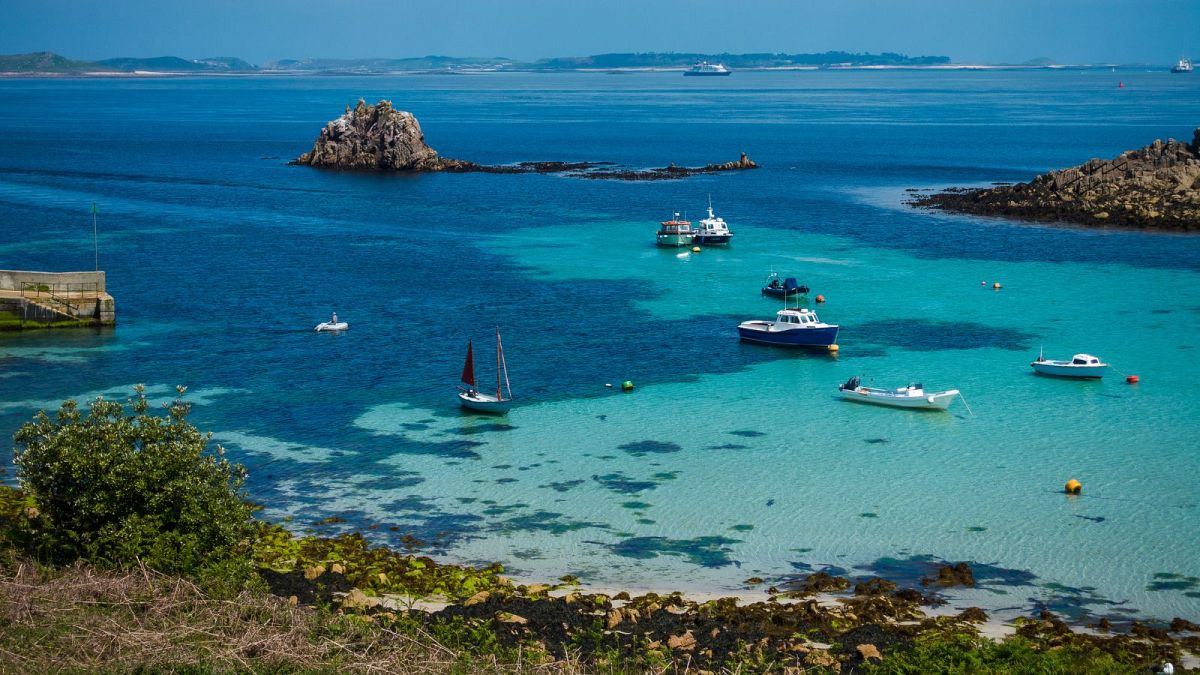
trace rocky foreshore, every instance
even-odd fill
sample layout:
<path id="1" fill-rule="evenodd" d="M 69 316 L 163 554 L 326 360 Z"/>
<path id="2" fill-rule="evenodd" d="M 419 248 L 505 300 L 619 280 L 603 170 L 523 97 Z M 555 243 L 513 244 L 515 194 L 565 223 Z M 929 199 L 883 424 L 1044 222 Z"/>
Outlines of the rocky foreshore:
<path id="1" fill-rule="evenodd" d="M 464 160 L 443 157 L 426 143 L 418 121 L 411 113 L 395 109 L 387 99 L 370 106 L 361 98 L 354 108 L 347 106 L 343 116 L 329 122 L 321 131 L 311 150 L 299 156 L 291 164 L 333 169 L 386 172 L 432 172 L 517 174 L 522 173 L 552 173 L 581 178 L 623 180 L 672 180 L 693 175 L 758 168 L 756 164 L 743 152 L 738 160 L 695 167 L 670 165 L 660 168 L 638 169 L 626 168 L 605 162 L 527 161 L 504 165 L 486 165 Z"/>
<path id="2" fill-rule="evenodd" d="M 1069 223 L 1093 227 L 1109 227 L 1193 233 L 1200 232 L 1200 131 L 1198 127 L 1190 144 L 1174 140 L 1158 141 L 1138 150 L 1130 150 L 1111 160 L 1092 159 L 1082 165 L 1041 175 L 1029 182 L 975 189 L 957 188 L 933 194 L 919 194 L 909 201 L 910 205 L 948 211 L 1056 223 Z"/>

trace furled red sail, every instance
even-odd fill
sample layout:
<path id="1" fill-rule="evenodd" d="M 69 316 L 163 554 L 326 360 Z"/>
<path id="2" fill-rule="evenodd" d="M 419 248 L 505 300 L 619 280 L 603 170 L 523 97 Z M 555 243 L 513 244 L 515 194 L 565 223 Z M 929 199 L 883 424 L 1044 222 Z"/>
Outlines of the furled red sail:
<path id="1" fill-rule="evenodd" d="M 468 345 L 468 349 L 461 377 L 462 382 L 473 388 L 475 387 L 475 379 L 473 363 L 472 343 L 469 340 Z"/>

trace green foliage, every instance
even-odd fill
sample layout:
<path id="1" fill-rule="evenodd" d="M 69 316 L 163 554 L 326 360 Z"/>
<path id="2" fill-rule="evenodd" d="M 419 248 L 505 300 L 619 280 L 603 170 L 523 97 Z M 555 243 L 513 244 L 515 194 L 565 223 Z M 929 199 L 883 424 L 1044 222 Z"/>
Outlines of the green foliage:
<path id="1" fill-rule="evenodd" d="M 1051 675 L 1108 675 L 1120 673 L 1138 673 L 1144 670 L 1126 661 L 1119 660 L 1099 649 L 1078 645 L 1051 648 L 1039 647 L 1032 642 L 1020 637 L 1011 637 L 1001 642 L 969 635 L 958 634 L 954 635 L 926 635 L 917 639 L 913 649 L 905 652 L 889 653 L 882 662 L 869 668 L 869 673 L 905 675 L 931 675 L 969 673 L 992 675 L 1025 673 Z"/>
<path id="2" fill-rule="evenodd" d="M 70 399 L 63 404 L 53 419 L 42 411 L 16 431 L 15 463 L 20 467 L 19 481 L 37 510 L 37 519 L 23 527 L 40 530 L 40 536 L 13 541 L 23 545 L 25 552 L 45 562 L 64 564 L 81 558 L 102 566 L 119 566 L 141 562 L 159 571 L 201 578 L 209 575 L 249 577 L 249 542 L 254 530 L 250 509 L 241 496 L 245 469 L 226 460 L 220 447 L 214 454 L 206 451 L 210 435 L 203 434 L 185 420 L 191 406 L 178 397 L 162 415 L 151 414 L 141 385 L 128 405 L 98 398 L 90 403 L 87 416 Z"/>
<path id="3" fill-rule="evenodd" d="M 255 541 L 253 559 L 258 566 L 285 572 L 321 567 L 326 572 L 337 564 L 351 585 L 369 594 L 401 594 L 421 597 L 435 595 L 461 600 L 483 590 L 507 592 L 511 590 L 511 584 L 502 577 L 503 568 L 499 563 L 480 568 L 440 564 L 429 558 L 398 552 L 385 547 L 372 547 L 360 533 L 346 534 L 331 538 L 310 536 L 297 539 L 287 530 L 277 525 L 261 524 Z"/>

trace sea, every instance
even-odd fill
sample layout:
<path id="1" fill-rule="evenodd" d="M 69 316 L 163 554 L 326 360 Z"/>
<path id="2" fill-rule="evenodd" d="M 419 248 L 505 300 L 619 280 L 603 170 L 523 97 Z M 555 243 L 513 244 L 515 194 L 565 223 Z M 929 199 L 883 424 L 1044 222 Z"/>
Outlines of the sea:
<path id="1" fill-rule="evenodd" d="M 363 532 L 371 540 L 460 563 L 501 562 L 517 580 L 552 581 L 568 573 L 595 587 L 765 595 L 813 572 L 886 577 L 915 588 L 943 562 L 970 562 L 978 585 L 942 592 L 950 608 L 976 606 L 1012 616 L 1049 608 L 1074 620 L 1200 617 L 1200 237 L 1042 225 L 913 209 L 911 191 L 1018 181 L 1170 137 L 1189 140 L 1200 121 L 1200 78 L 1157 70 L 944 70 L 739 72 L 728 78 L 685 78 L 676 73 L 495 73 L 451 75 L 0 80 L 0 268 L 61 271 L 103 269 L 117 308 L 117 327 L 0 334 L 0 437 L 64 400 L 127 399 L 140 382 L 157 404 L 185 385 L 194 423 L 248 470 L 247 497 L 265 508 L 259 515 L 303 533 Z M 361 99 L 412 111 L 441 155 L 492 164 L 542 160 L 611 162 L 634 168 L 726 162 L 746 152 L 761 168 L 667 181 L 626 182 L 543 175 L 342 173 L 289 165 L 328 122 Z M 841 328 L 837 355 L 740 343 L 738 322 L 772 318 L 782 304 L 759 293 L 772 271 L 811 286 L 806 306 Z M 455 396 L 469 340 L 485 392 L 496 377 L 496 329 L 501 333 L 515 406 L 502 418 L 466 413 Z M 870 386 L 962 390 L 947 413 L 912 412 L 840 401 L 836 386 L 857 374 Z M 736 234 L 728 248 L 659 249 L 653 232 L 676 211 L 696 222 L 710 201 Z M 1098 382 L 1035 376 L 1031 360 L 1093 353 L 1113 365 Z M 335 311 L 350 327 L 341 335 L 313 331 Z M 1079 497 L 1063 494 L 1072 477 L 1083 484 Z"/>

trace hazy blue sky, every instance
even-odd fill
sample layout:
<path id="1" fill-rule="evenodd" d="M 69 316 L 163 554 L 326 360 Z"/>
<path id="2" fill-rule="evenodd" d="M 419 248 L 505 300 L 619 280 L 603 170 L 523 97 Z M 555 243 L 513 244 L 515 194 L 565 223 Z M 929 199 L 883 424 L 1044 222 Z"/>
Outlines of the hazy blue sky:
<path id="1" fill-rule="evenodd" d="M 913 55 L 947 55 L 957 62 L 1020 62 L 1043 55 L 1062 63 L 1107 62 L 1169 63 L 1184 55 L 1200 58 L 1200 0 L 746 0 L 273 0 L 0 0 L 0 53 L 50 50 L 78 60 L 122 56 L 239 56 L 256 63 L 281 58 L 317 57 L 336 58 L 419 56 L 433 54 L 460 56 L 503 56 L 525 60 L 545 57 L 631 51 L 747 52 L 893 51 Z"/>

